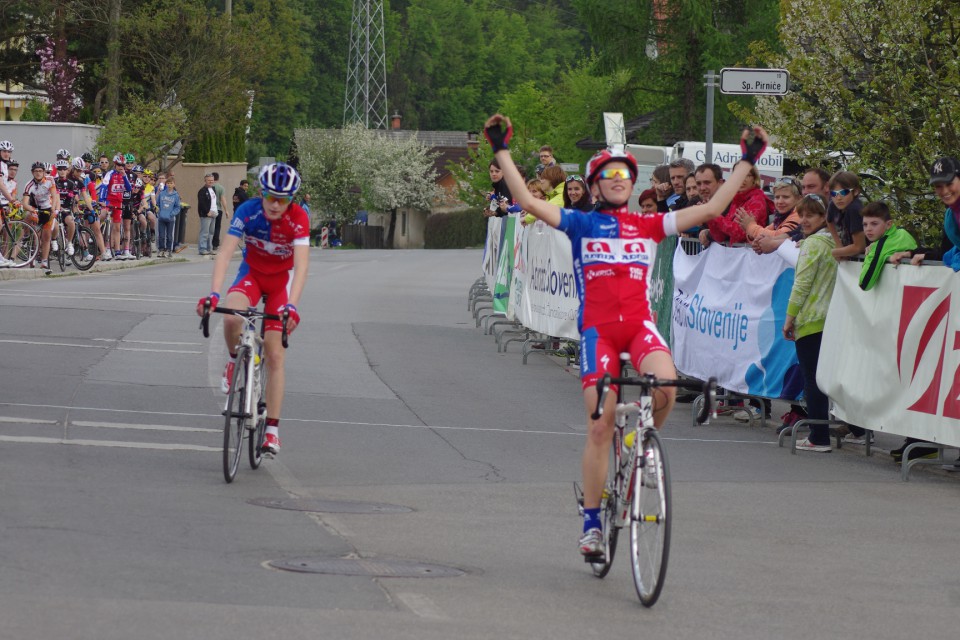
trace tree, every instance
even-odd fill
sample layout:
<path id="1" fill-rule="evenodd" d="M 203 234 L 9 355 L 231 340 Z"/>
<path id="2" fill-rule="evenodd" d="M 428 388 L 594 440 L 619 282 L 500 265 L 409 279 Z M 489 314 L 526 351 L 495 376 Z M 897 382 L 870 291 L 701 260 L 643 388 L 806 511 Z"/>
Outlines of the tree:
<path id="1" fill-rule="evenodd" d="M 163 160 L 176 142 L 188 137 L 189 127 L 185 110 L 176 106 L 170 107 L 147 101 L 133 100 L 127 106 L 125 111 L 107 121 L 97 138 L 96 150 L 109 156 L 117 152 L 132 152 L 142 164 L 149 164 L 159 159 Z"/>
<path id="2" fill-rule="evenodd" d="M 745 114 L 768 126 L 782 149 L 789 155 L 818 167 L 830 151 L 852 152 L 851 169 L 873 171 L 886 182 L 880 194 L 893 200 L 899 212 L 899 222 L 912 230 L 921 242 L 933 242 L 939 237 L 943 205 L 927 196 L 930 190 L 927 181 L 929 166 L 938 155 L 958 153 L 960 137 L 956 124 L 960 119 L 960 49 L 956 48 L 960 25 L 960 4 L 930 0 L 785 0 L 779 35 L 785 49 L 783 54 L 758 46 L 757 57 L 773 66 L 785 66 L 790 72 L 794 90 L 782 99 L 759 99 L 755 114 Z"/>
<path id="3" fill-rule="evenodd" d="M 358 179 L 354 159 L 360 154 L 360 148 L 354 144 L 360 137 L 344 135 L 344 131 L 335 129 L 297 129 L 294 134 L 297 166 L 303 181 L 302 191 L 311 195 L 314 208 L 323 220 L 332 219 L 339 222 L 352 221 L 360 205 Z"/>

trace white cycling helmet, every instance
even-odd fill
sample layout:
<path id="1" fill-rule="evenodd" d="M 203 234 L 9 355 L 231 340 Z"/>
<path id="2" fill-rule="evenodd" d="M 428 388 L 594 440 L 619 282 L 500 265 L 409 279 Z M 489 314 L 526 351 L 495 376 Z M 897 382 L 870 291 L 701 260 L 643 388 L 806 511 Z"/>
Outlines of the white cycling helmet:
<path id="1" fill-rule="evenodd" d="M 14 151 L 14 147 L 12 143 L 8 140 L 0 141 L 0 151 Z"/>
<path id="2" fill-rule="evenodd" d="M 55 166 L 57 170 L 64 169 L 70 169 L 70 163 L 65 159 L 59 159 L 55 162 Z"/>
<path id="3" fill-rule="evenodd" d="M 264 166 L 259 175 L 259 182 L 263 192 L 273 196 L 286 197 L 294 197 L 301 184 L 301 179 L 297 171 L 291 166 L 282 162 L 278 162 Z"/>
<path id="4" fill-rule="evenodd" d="M 58 160 L 63 159 L 69 159 L 70 157 L 70 152 L 66 149 L 62 148 L 57 151 L 57 158 Z"/>
<path id="5" fill-rule="evenodd" d="M 85 161 L 82 157 L 78 157 L 73 159 L 72 168 L 78 170 L 83 171 L 86 167 Z"/>

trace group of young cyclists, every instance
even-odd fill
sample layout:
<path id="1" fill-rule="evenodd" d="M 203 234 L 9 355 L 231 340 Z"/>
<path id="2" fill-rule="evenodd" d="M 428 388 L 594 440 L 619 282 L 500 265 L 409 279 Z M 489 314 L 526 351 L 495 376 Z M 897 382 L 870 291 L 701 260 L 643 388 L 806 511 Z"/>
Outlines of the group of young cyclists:
<path id="1" fill-rule="evenodd" d="M 0 141 L 0 203 L 5 215 L 21 216 L 38 227 L 40 234 L 39 258 L 34 264 L 37 268 L 48 269 L 48 259 L 51 249 L 57 250 L 58 225 L 64 225 L 66 243 L 63 249 L 69 256 L 78 250 L 89 253 L 93 247 L 75 247 L 73 243 L 77 221 L 81 218 L 97 244 L 95 255 L 84 255 L 85 259 L 128 260 L 136 258 L 131 250 L 132 225 L 136 222 L 145 233 L 156 235 L 157 194 L 165 188 L 165 176 L 143 168 L 131 153 L 114 155 L 111 168 L 109 158 L 103 155 L 95 165 L 92 153 L 72 157 L 68 149 L 58 149 L 54 163 L 33 162 L 28 180 L 18 180 L 19 163 L 11 157 L 15 147 L 9 140 Z M 108 220 L 111 224 L 110 238 L 104 239 L 100 224 Z M 13 262 L 0 254 L 0 269 L 13 266 Z"/>

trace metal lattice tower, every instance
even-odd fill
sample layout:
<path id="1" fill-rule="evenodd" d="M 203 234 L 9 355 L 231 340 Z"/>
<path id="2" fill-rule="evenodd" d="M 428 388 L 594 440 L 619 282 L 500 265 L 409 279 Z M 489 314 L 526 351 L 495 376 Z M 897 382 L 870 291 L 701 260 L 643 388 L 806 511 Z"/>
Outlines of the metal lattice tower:
<path id="1" fill-rule="evenodd" d="M 344 123 L 361 122 L 366 128 L 387 129 L 387 104 L 383 0 L 354 0 L 345 96 Z"/>

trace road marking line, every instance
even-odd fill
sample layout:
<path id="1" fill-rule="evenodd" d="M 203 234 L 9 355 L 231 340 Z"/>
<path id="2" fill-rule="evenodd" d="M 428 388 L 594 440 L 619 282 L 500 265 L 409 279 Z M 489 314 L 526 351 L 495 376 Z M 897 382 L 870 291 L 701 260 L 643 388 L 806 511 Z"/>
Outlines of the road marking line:
<path id="1" fill-rule="evenodd" d="M 222 447 L 210 447 L 198 445 L 150 443 L 100 440 L 69 439 L 0 435 L 0 442 L 32 444 L 47 444 L 125 448 L 173 451 L 222 452 Z"/>
<path id="2" fill-rule="evenodd" d="M 81 295 L 59 294 L 38 294 L 10 293 L 0 290 L 0 296 L 16 297 L 21 298 L 43 298 L 66 299 L 99 300 L 119 302 L 162 302 L 166 303 L 170 302 L 195 305 L 196 303 L 185 298 L 153 298 L 113 297 L 109 297 L 101 295 Z"/>
<path id="3" fill-rule="evenodd" d="M 199 346 L 203 343 L 189 342 L 161 341 L 146 341 L 122 339 L 121 340 L 100 338 L 93 338 L 92 340 L 96 342 L 109 342 L 114 343 L 118 342 L 122 343 L 139 344 L 167 345 L 190 346 Z"/>
<path id="4" fill-rule="evenodd" d="M 112 347 L 109 345 L 89 345 L 70 343 L 49 342 L 5 339 L 0 339 L 0 343 L 6 343 L 41 346 L 56 346 L 81 348 L 112 349 L 119 351 L 145 352 L 158 353 L 195 354 L 202 354 L 202 351 L 165 349 L 154 349 L 127 347 Z"/>
<path id="5" fill-rule="evenodd" d="M 402 593 L 396 593 L 395 596 L 414 613 L 418 616 L 422 618 L 438 620 L 445 620 L 450 619 L 443 612 L 431 599 L 424 595 L 415 593 L 404 592 Z"/>
<path id="6" fill-rule="evenodd" d="M 584 432 L 562 432 L 542 430 L 531 430 L 430 425 L 420 425 L 356 422 L 313 419 L 284 418 L 284 423 L 297 422 L 309 424 L 323 424 L 349 426 L 387 427 L 411 429 L 488 432 L 524 435 L 550 435 L 584 437 Z M 0 402 L 0 406 L 42 408 L 65 409 L 75 411 L 96 411 L 100 412 L 178 416 L 222 419 L 222 414 L 215 414 L 132 410 L 108 408 L 18 403 Z M 736 440 L 703 438 L 673 438 L 665 437 L 664 440 L 687 442 L 776 445 L 777 441 Z"/>
<path id="7" fill-rule="evenodd" d="M 0 422 L 5 423 L 43 424 L 56 425 L 60 423 L 55 420 L 48 420 L 29 418 L 12 417 L 4 416 L 0 416 Z"/>
<path id="8" fill-rule="evenodd" d="M 221 433 L 223 429 L 214 429 L 194 427 L 187 427 L 164 425 L 140 424 L 117 423 L 88 421 L 71 421 L 69 425 L 80 427 L 113 428 L 112 429 L 161 431 L 184 432 Z"/>

